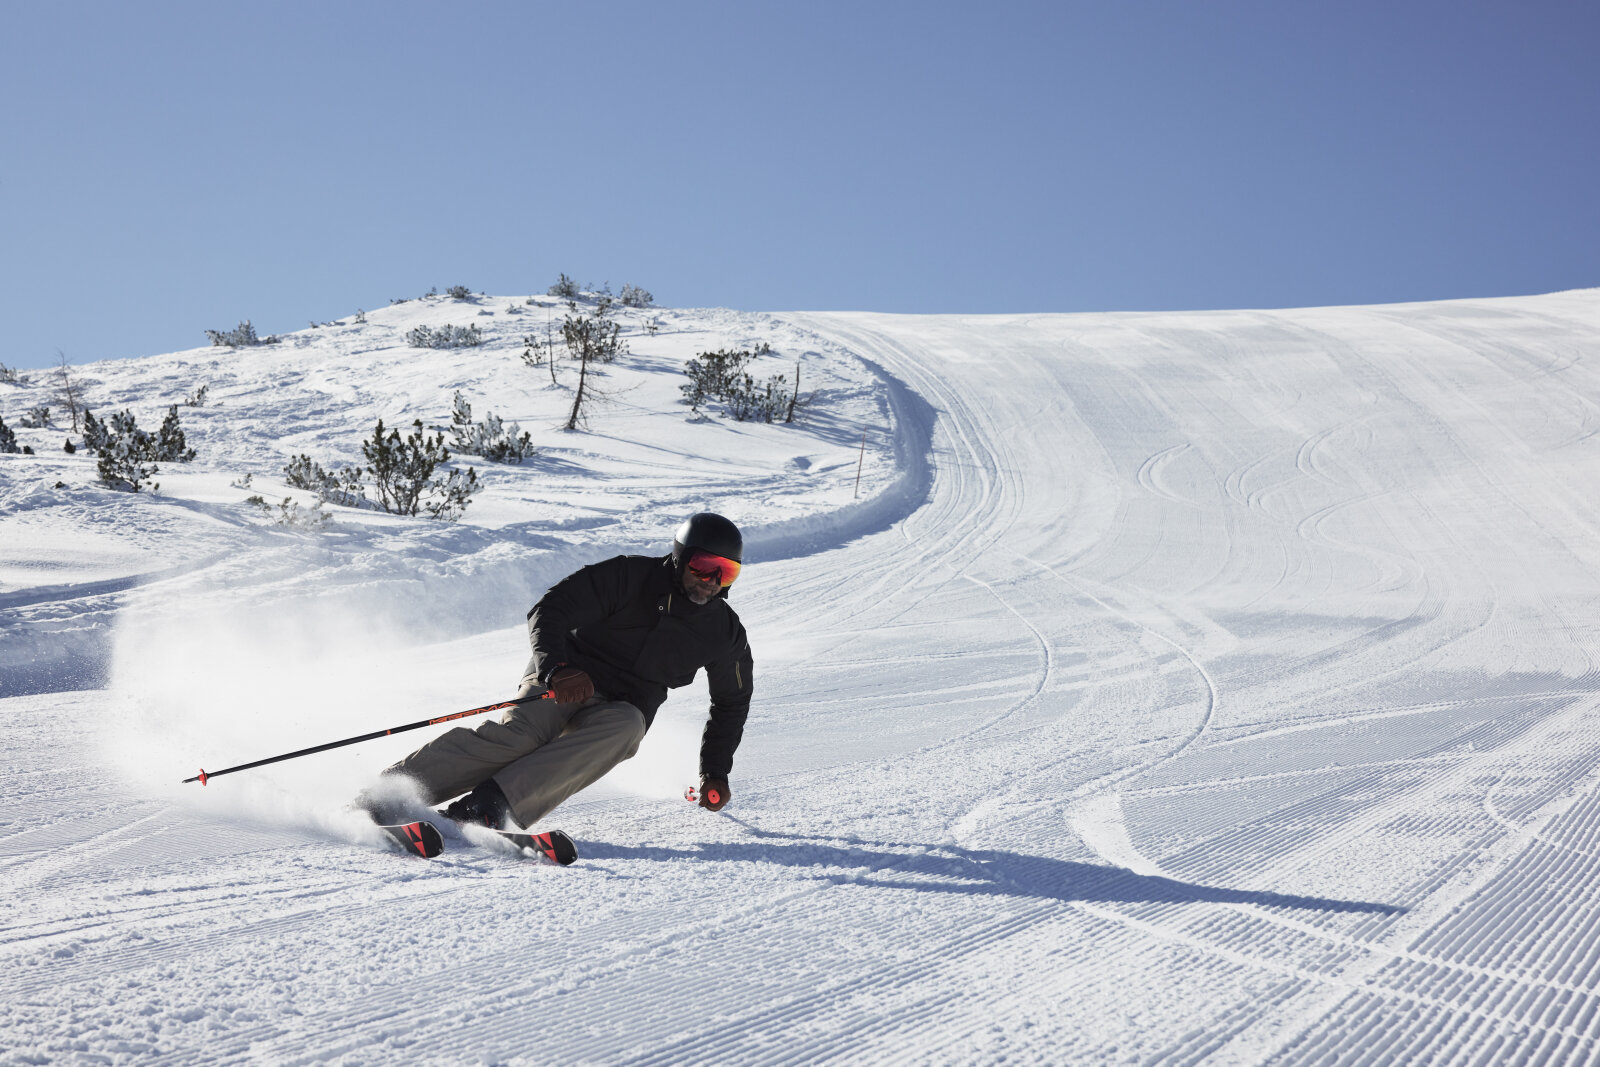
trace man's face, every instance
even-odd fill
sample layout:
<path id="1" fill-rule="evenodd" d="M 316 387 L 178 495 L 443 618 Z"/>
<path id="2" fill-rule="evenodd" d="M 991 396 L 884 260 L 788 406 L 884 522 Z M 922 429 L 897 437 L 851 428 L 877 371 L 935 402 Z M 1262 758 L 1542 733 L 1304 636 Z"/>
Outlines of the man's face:
<path id="1" fill-rule="evenodd" d="M 696 605 L 703 605 L 718 595 L 722 589 L 735 580 L 740 570 L 739 562 L 696 550 L 687 560 L 683 570 L 682 584 L 685 592 Z"/>
<path id="2" fill-rule="evenodd" d="M 684 590 L 692 602 L 698 605 L 706 604 L 720 593 L 722 586 L 715 576 L 708 578 L 696 574 L 694 570 L 686 567 L 683 573 L 683 582 Z"/>

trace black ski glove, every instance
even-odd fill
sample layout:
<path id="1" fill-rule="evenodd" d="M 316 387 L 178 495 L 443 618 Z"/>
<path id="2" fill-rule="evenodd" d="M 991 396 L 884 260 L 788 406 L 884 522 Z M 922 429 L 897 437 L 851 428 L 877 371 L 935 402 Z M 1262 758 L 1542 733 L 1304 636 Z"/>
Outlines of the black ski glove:
<path id="1" fill-rule="evenodd" d="M 551 674 L 549 681 L 550 690 L 554 692 L 556 702 L 565 704 L 584 702 L 594 695 L 594 685 L 587 673 L 578 668 L 570 666 L 563 666 Z"/>
<path id="2" fill-rule="evenodd" d="M 719 811 L 728 803 L 731 793 L 727 779 L 702 775 L 699 802 L 699 806 L 714 811 Z"/>

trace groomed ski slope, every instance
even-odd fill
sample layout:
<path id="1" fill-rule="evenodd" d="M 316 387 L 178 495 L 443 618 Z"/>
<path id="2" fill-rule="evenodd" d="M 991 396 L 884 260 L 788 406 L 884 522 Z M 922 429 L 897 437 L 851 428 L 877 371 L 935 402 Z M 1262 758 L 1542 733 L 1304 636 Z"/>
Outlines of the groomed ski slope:
<path id="1" fill-rule="evenodd" d="M 862 506 L 844 491 L 805 491 L 780 523 L 747 514 L 753 550 L 733 597 L 757 649 L 757 699 L 725 813 L 712 816 L 673 797 L 690 778 L 704 699 L 699 687 L 675 693 L 637 759 L 552 819 L 580 841 L 581 863 L 561 870 L 458 841 L 434 862 L 380 851 L 338 803 L 420 735 L 180 789 L 202 759 L 226 763 L 500 698 L 522 666 L 518 598 L 581 556 L 581 541 L 528 515 L 514 537 L 396 532 L 316 557 L 324 569 L 308 578 L 253 541 L 234 542 L 226 582 L 84 576 L 83 597 L 115 599 L 118 635 L 105 688 L 52 687 L 46 670 L 2 702 L 0 1062 L 261 1063 L 1600 1063 L 1600 435 L 1600 290 L 1528 298 L 1286 311 L 995 317 L 786 314 L 737 324 L 853 365 L 877 384 L 857 398 L 879 467 Z M 427 643 L 361 640 L 365 620 L 303 596 L 306 582 L 366 604 L 389 552 L 426 589 L 456 551 L 522 576 L 515 596 L 481 593 L 501 622 L 470 626 L 471 597 Z M 668 435 L 689 476 L 652 482 L 647 518 L 605 542 L 644 551 L 678 512 L 786 490 L 775 481 L 740 490 L 728 460 L 676 422 Z M 293 701 L 274 697 L 304 634 L 238 622 L 291 604 L 311 616 L 319 663 Z M 12 632 L 73 639 L 65 585 L 11 593 Z M 815 445 L 846 487 L 857 430 L 838 420 Z"/>

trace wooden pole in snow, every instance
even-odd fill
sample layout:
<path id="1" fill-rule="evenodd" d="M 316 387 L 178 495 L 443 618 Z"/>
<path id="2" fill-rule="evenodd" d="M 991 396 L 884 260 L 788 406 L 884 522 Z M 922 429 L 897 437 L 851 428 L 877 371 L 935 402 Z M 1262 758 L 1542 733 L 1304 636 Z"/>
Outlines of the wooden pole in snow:
<path id="1" fill-rule="evenodd" d="M 860 455 L 858 459 L 858 470 L 855 482 L 855 491 L 852 499 L 859 498 L 859 488 L 864 460 L 864 452 L 866 437 L 866 430 L 863 430 L 860 449 Z"/>

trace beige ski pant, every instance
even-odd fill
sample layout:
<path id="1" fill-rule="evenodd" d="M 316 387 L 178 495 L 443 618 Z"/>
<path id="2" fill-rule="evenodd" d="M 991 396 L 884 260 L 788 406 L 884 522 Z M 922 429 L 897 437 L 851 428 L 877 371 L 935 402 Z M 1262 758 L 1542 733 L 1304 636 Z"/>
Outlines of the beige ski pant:
<path id="1" fill-rule="evenodd" d="M 588 701 L 575 704 L 541 700 L 508 709 L 501 718 L 471 729 L 454 728 L 388 768 L 384 774 L 404 774 L 418 783 L 423 802 L 431 806 L 466 793 L 492 776 L 510 803 L 513 817 L 524 827 L 529 827 L 572 795 L 596 781 L 617 764 L 633 756 L 647 729 L 642 711 L 630 703 L 607 699 L 598 693 Z"/>

